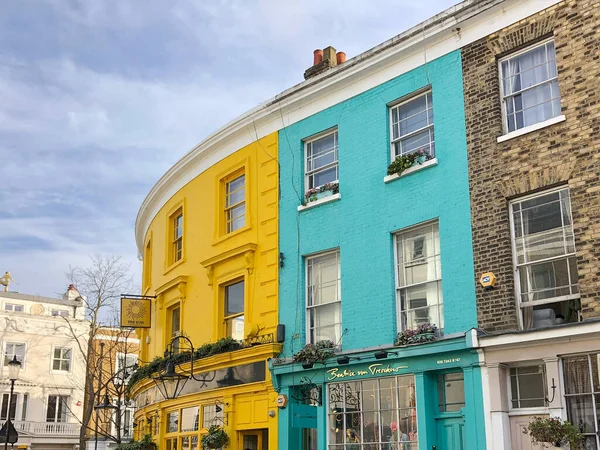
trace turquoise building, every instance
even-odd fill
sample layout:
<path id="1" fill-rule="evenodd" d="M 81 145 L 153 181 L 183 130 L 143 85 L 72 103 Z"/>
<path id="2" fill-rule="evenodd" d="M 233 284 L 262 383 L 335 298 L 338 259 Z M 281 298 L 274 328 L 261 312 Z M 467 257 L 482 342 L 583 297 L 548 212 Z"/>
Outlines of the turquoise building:
<path id="1" fill-rule="evenodd" d="M 466 142 L 460 50 L 455 50 L 283 128 L 279 133 L 280 197 L 280 235 L 279 322 L 286 326 L 283 356 L 269 363 L 276 389 L 280 393 L 279 428 L 279 449 L 335 449 L 428 450 L 485 449 L 481 371 L 478 352 L 472 346 L 477 320 L 472 251 Z M 399 156 L 405 170 L 392 167 L 388 176 L 388 166 Z"/>

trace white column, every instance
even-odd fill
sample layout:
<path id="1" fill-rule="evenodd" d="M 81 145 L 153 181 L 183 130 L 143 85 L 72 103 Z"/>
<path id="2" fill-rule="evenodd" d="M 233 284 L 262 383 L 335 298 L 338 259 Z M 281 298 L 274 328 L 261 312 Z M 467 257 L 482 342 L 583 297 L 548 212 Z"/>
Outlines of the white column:
<path id="1" fill-rule="evenodd" d="M 550 415 L 564 420 L 567 418 L 566 409 L 563 404 L 564 388 L 560 374 L 559 357 L 550 357 L 548 358 L 543 358 L 546 370 L 547 398 L 549 402 L 548 406 Z M 555 386 L 554 390 L 552 386 Z"/>
<path id="2" fill-rule="evenodd" d="M 509 418 L 508 413 L 509 407 L 508 403 L 507 380 L 508 369 L 506 365 L 498 363 L 487 363 L 489 386 L 489 400 L 492 432 L 491 439 L 493 443 L 492 450 L 512 450 Z"/>

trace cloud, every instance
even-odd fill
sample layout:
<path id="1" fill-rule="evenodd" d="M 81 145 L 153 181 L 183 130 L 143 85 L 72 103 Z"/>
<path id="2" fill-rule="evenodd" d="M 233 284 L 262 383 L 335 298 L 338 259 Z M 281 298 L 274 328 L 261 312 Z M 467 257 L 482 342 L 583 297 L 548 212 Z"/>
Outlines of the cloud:
<path id="1" fill-rule="evenodd" d="M 89 253 L 121 254 L 140 275 L 133 235 L 134 219 L 141 202 L 156 180 L 179 158 L 203 138 L 233 118 L 302 79 L 302 73 L 312 62 L 312 50 L 332 44 L 352 57 L 450 5 L 452 1 L 415 2 L 406 0 L 391 3 L 383 0 L 281 1 L 272 0 L 146 1 L 143 7 L 134 0 L 40 0 L 33 8 L 28 1 L 6 3 L 0 13 L 0 178 L 2 185 L 0 192 L 0 270 L 10 270 L 19 283 L 19 291 L 52 295 L 64 291 L 64 273 L 69 265 L 86 264 Z"/>

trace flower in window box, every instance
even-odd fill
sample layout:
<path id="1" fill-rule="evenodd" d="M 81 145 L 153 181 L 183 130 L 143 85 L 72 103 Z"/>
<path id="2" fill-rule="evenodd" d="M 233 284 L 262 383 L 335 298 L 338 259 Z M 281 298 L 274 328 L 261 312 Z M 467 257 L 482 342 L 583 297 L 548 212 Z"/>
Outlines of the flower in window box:
<path id="1" fill-rule="evenodd" d="M 399 346 L 424 343 L 433 341 L 439 336 L 439 330 L 435 324 L 425 323 L 414 329 L 408 329 L 404 330 L 398 334 L 394 345 Z"/>
<path id="2" fill-rule="evenodd" d="M 400 175 L 407 169 L 415 165 L 416 164 L 420 164 L 433 158 L 430 153 L 424 150 L 419 150 L 414 152 L 405 154 L 399 156 L 388 166 L 387 173 L 389 175 L 395 174 Z"/>
<path id="3" fill-rule="evenodd" d="M 315 201 L 322 198 L 339 193 L 339 183 L 335 182 L 327 183 L 319 187 L 310 189 L 305 193 L 305 200 L 304 204 Z"/>

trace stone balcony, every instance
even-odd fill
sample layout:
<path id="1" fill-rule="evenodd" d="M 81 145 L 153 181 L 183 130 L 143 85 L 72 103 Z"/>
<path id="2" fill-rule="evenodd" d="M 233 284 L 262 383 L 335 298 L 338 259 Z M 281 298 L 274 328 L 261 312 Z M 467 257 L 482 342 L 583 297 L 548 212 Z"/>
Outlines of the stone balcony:
<path id="1" fill-rule="evenodd" d="M 79 423 L 57 422 L 42 422 L 20 421 L 11 421 L 19 434 L 19 441 L 23 437 L 50 437 L 73 438 L 79 438 L 79 435 L 81 426 Z M 4 425 L 4 421 L 0 422 L 0 426 Z"/>

